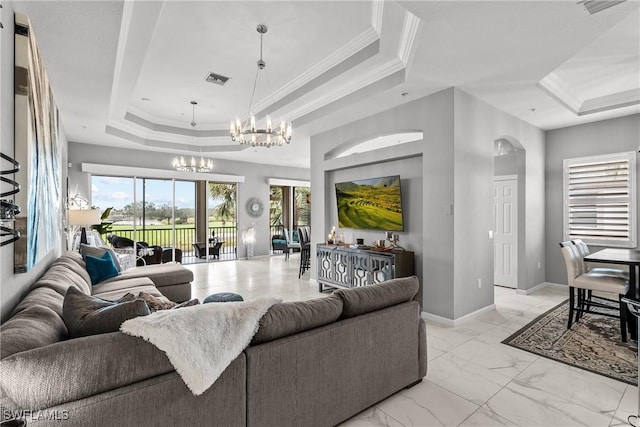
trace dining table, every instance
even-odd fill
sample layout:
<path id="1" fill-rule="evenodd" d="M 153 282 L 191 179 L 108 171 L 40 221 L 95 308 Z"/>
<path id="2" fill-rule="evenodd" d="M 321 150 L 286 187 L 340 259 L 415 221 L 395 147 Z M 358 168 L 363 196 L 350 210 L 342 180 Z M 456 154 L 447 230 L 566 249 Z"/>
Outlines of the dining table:
<path id="1" fill-rule="evenodd" d="M 629 266 L 629 290 L 626 296 L 636 301 L 640 301 L 640 286 L 638 282 L 640 278 L 640 249 L 610 248 L 606 248 L 584 256 L 584 261 L 623 265 Z M 637 340 L 638 330 L 638 326 L 637 322 L 629 321 L 629 327 L 631 338 Z M 631 316 L 627 317 L 630 321 Z"/>

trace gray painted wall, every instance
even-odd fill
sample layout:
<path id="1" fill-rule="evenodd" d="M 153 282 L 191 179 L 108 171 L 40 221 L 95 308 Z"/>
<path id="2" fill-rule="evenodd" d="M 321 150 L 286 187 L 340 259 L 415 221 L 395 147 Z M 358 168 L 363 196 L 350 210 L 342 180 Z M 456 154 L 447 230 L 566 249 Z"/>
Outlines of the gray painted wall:
<path id="1" fill-rule="evenodd" d="M 422 178 L 422 206 L 410 207 L 411 228 L 400 234 L 402 245 L 416 253 L 416 261 L 423 263 L 415 269 L 420 272 L 423 291 L 423 310 L 445 316 L 451 316 L 453 303 L 453 241 L 453 216 L 442 213 L 442 206 L 453 204 L 453 186 L 451 165 L 453 157 L 453 91 L 449 89 L 373 116 L 368 117 L 315 136 L 311 137 L 311 180 L 314 193 L 312 212 L 312 276 L 315 277 L 315 245 L 324 241 L 332 226 L 336 225 L 335 198 L 332 182 L 337 174 L 341 177 L 356 176 L 364 171 L 374 171 L 389 167 L 389 171 L 407 161 L 413 171 L 418 167 L 418 159 L 422 158 L 420 173 L 412 172 L 411 182 Z M 357 141 L 409 130 L 423 130 L 424 136 L 422 141 L 336 159 L 325 159 L 325 154 L 342 146 L 346 147 Z M 382 233 L 373 232 L 361 237 L 370 240 L 383 237 Z M 422 216 L 422 226 L 416 226 L 412 218 Z M 345 230 L 355 238 L 359 236 L 351 230 Z M 400 172 L 401 178 L 405 177 L 403 168 Z M 378 166 L 388 161 L 388 166 Z M 411 194 L 420 186 L 416 185 Z"/>
<path id="2" fill-rule="evenodd" d="M 507 155 L 499 156 L 494 156 L 494 176 L 509 175 L 517 175 L 524 170 L 525 155 L 525 151 L 520 150 L 513 153 Z M 522 171 L 520 170 L 522 167 Z"/>
<path id="3" fill-rule="evenodd" d="M 544 257 L 544 139 L 543 131 L 492 106 L 456 88 L 455 93 L 455 242 L 455 278 L 456 296 L 455 319 L 493 303 L 493 287 L 484 285 L 493 283 L 493 241 L 489 239 L 489 232 L 493 227 L 493 184 L 494 166 L 493 143 L 496 138 L 506 137 L 517 140 L 526 150 L 525 171 L 525 196 L 524 221 L 520 221 L 519 231 L 524 234 L 524 250 L 518 253 L 519 272 L 525 275 L 519 279 L 519 289 L 528 289 L 544 281 L 544 271 L 542 264 Z M 478 289 L 477 279 L 482 279 L 482 288 Z M 539 260 L 542 268 L 536 268 Z"/>
<path id="4" fill-rule="evenodd" d="M 214 161 L 214 173 L 245 176 L 245 182 L 238 184 L 238 227 L 239 233 L 250 226 L 254 226 L 256 231 L 256 244 L 254 248 L 254 256 L 268 255 L 270 250 L 269 209 L 269 200 L 270 190 L 268 182 L 268 178 L 282 178 L 309 181 L 309 169 L 284 167 L 226 160 L 219 160 L 211 157 Z M 69 186 L 71 191 L 76 191 L 90 200 L 91 176 L 87 173 L 82 172 L 81 167 L 82 162 L 155 169 L 166 169 L 171 170 L 171 160 L 174 154 L 99 146 L 74 142 L 69 142 L 69 160 L 72 164 L 69 170 Z M 258 219 L 248 216 L 244 208 L 246 202 L 249 197 L 257 197 L 262 200 L 265 208 L 264 212 Z M 243 245 L 239 235 L 237 252 L 239 257 L 246 257 L 246 249 Z"/>
<path id="5" fill-rule="evenodd" d="M 14 30 L 13 15 L 14 11 L 12 2 L 3 2 L 3 23 L 4 29 L 0 30 L 0 151 L 13 157 L 14 151 L 14 74 L 13 70 L 14 64 Z M 7 245 L 0 248 L 0 322 L 6 320 L 16 305 L 25 294 L 32 283 L 39 278 L 46 269 L 62 252 L 62 248 L 51 251 L 27 273 L 13 274 L 14 256 L 14 245 Z M 63 128 L 60 141 L 62 165 L 66 164 L 67 146 Z M 61 189 L 66 179 L 66 171 L 62 167 Z"/>
<path id="6" fill-rule="evenodd" d="M 312 137 L 311 142 L 311 180 L 315 193 L 324 194 L 324 201 L 314 197 L 312 244 L 323 241 L 331 228 L 331 207 L 331 191 L 329 171 L 365 165 L 417 156 L 422 156 L 422 242 L 415 250 L 422 255 L 423 311 L 445 318 L 456 319 L 491 305 L 493 301 L 493 243 L 488 236 L 492 227 L 494 162 L 493 155 L 493 140 L 507 135 L 518 140 L 527 149 L 526 168 L 527 198 L 525 212 L 528 226 L 522 263 L 526 276 L 522 283 L 525 289 L 543 281 L 543 271 L 530 268 L 543 258 L 544 210 L 544 132 L 457 89 L 447 89 L 415 101 Z M 351 156 L 348 164 L 346 159 L 325 159 L 325 154 L 369 137 L 410 130 L 423 130 L 423 141 Z M 478 289 L 478 279 L 482 279 L 483 287 Z"/>
<path id="7" fill-rule="evenodd" d="M 563 159 L 622 152 L 637 151 L 640 143 L 640 114 L 629 116 L 558 129 L 546 132 L 546 216 L 547 220 L 546 231 L 546 281 L 554 283 L 567 284 L 566 268 L 557 243 L 563 240 Z M 595 246 L 591 246 L 592 251 L 602 249 Z M 640 190 L 640 173 L 638 173 L 638 187 Z M 640 226 L 640 214 L 638 220 Z"/>
<path id="8" fill-rule="evenodd" d="M 422 156 L 418 156 L 399 160 L 391 161 L 382 160 L 378 163 L 326 172 L 326 188 L 327 192 L 326 203 L 327 212 L 325 216 L 328 227 L 325 237 L 329 234 L 331 227 L 335 225 L 337 232 L 343 232 L 346 243 L 355 243 L 357 238 L 362 238 L 366 244 L 372 245 L 375 240 L 385 239 L 385 231 L 352 229 L 342 229 L 338 226 L 336 197 L 335 192 L 335 183 L 353 180 L 395 175 L 400 175 L 403 206 L 403 212 L 404 232 L 397 232 L 400 236 L 400 246 L 408 250 L 417 251 L 414 257 L 415 274 L 422 279 L 422 257 L 421 244 L 423 236 L 422 227 L 423 192 L 422 185 Z"/>

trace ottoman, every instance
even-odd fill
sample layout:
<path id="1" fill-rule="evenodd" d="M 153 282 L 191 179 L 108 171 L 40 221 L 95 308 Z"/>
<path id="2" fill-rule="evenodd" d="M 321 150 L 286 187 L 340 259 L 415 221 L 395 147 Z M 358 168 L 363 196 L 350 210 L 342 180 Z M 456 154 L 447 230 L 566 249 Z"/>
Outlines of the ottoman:
<path id="1" fill-rule="evenodd" d="M 238 294 L 229 292 L 225 292 L 221 293 L 218 293 L 207 296 L 203 301 L 203 304 L 207 303 L 218 302 L 237 302 L 244 301 L 242 296 Z"/>

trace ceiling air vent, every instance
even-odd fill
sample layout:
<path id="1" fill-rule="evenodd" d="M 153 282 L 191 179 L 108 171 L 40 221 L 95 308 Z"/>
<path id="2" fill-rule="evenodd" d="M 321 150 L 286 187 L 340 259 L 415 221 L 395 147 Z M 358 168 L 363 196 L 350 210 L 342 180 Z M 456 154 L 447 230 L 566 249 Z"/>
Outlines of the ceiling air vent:
<path id="1" fill-rule="evenodd" d="M 577 3 L 580 4 L 592 15 L 596 13 L 600 12 L 608 8 L 624 2 L 626 0 L 584 0 Z"/>
<path id="2" fill-rule="evenodd" d="M 224 76 L 211 72 L 210 72 L 205 76 L 205 81 L 216 84 L 222 86 L 229 80 L 229 77 Z"/>

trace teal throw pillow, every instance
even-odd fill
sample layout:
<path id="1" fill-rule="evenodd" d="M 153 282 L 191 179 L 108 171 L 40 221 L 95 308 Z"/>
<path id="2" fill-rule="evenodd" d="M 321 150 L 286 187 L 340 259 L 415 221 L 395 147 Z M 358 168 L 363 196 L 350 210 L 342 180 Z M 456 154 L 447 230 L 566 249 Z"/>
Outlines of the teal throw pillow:
<path id="1" fill-rule="evenodd" d="M 105 252 L 102 256 L 98 257 L 87 255 L 85 257 L 86 268 L 91 279 L 92 285 L 95 285 L 107 279 L 117 276 L 119 273 L 110 252 Z"/>
<path id="2" fill-rule="evenodd" d="M 118 272 L 122 272 L 122 268 L 119 262 L 118 257 L 114 249 L 106 246 L 101 246 L 97 247 L 84 244 L 80 243 L 80 252 L 82 256 L 85 261 L 87 255 L 98 257 L 102 256 L 106 252 L 110 253 Z"/>

